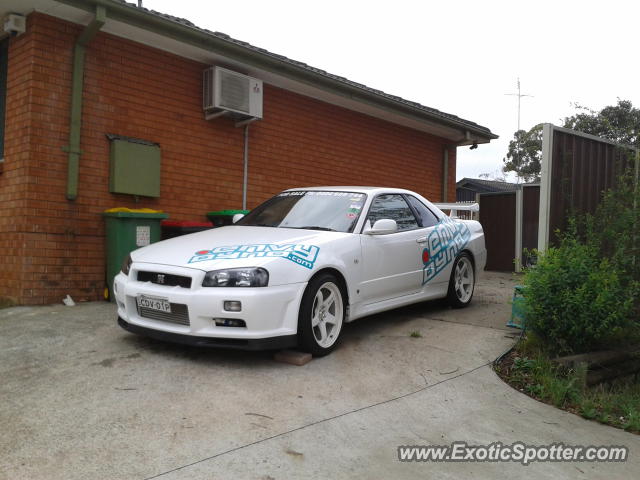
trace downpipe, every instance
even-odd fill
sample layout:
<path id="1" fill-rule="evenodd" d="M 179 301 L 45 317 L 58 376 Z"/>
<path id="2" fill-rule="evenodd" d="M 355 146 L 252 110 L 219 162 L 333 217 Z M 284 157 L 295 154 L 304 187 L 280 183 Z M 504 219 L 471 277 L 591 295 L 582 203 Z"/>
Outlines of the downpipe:
<path id="1" fill-rule="evenodd" d="M 86 49 L 87 44 L 92 40 L 105 23 L 106 19 L 106 7 L 98 5 L 92 21 L 86 26 L 77 39 L 74 47 L 73 64 L 69 134 L 69 144 L 62 149 L 68 153 L 68 169 L 66 199 L 75 200 L 78 195 L 79 164 L 81 153 L 80 146 L 82 123 L 82 103 Z"/>

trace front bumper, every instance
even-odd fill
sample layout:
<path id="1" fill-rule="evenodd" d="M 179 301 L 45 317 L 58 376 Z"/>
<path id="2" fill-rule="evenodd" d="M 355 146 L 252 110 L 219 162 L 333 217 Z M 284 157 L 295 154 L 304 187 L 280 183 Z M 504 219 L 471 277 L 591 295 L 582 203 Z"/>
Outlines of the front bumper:
<path id="1" fill-rule="evenodd" d="M 193 269 L 163 265 L 135 263 L 128 277 L 121 273 L 114 278 L 114 294 L 118 309 L 119 325 L 129 331 L 174 342 L 232 348 L 261 349 L 289 347 L 296 343 L 299 306 L 307 283 L 299 283 L 259 288 L 235 287 L 201 287 L 204 272 Z M 180 321 L 160 315 L 151 315 L 138 308 L 136 298 L 141 295 L 163 298 L 183 312 Z M 162 285 L 137 280 L 138 271 L 160 272 L 165 274 L 187 276 L 192 279 L 190 288 Z M 233 327 L 217 325 L 215 319 L 232 319 L 245 321 L 245 327 Z M 241 312 L 224 311 L 224 301 L 240 301 L 242 305 Z"/>
<path id="2" fill-rule="evenodd" d="M 118 320 L 118 325 L 129 332 L 164 341 L 194 346 L 224 348 L 246 350 L 279 350 L 297 346 L 297 335 L 290 335 L 261 339 L 243 339 L 203 337 L 190 335 L 184 335 L 143 327 L 129 323 L 119 317 Z"/>

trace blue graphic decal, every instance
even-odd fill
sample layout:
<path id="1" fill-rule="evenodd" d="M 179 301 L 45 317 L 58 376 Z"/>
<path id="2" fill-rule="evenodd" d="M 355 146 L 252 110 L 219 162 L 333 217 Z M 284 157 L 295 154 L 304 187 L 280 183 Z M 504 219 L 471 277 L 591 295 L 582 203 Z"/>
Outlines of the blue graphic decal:
<path id="1" fill-rule="evenodd" d="M 447 217 L 438 223 L 427 239 L 428 253 L 423 252 L 423 260 L 424 264 L 423 273 L 423 285 L 430 281 L 450 263 L 455 259 L 459 252 L 463 250 L 467 244 L 471 235 L 468 226 L 462 222 L 455 221 Z"/>
<path id="2" fill-rule="evenodd" d="M 247 258 L 284 258 L 308 269 L 312 269 L 317 258 L 320 248 L 314 245 L 294 244 L 250 244 L 248 245 L 238 245 L 217 247 L 209 250 L 201 250 L 196 252 L 191 258 L 188 263 L 194 263 L 213 260 L 231 260 Z"/>

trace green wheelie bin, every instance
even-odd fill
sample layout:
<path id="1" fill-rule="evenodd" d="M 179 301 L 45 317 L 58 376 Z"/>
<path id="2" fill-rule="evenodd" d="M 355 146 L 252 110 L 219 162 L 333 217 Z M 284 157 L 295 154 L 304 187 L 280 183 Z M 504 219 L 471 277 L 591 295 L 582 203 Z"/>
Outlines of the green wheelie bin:
<path id="1" fill-rule="evenodd" d="M 241 214 L 246 215 L 250 210 L 221 210 L 219 211 L 213 211 L 207 213 L 207 217 L 212 224 L 216 227 L 219 227 L 228 225 L 232 225 L 233 221 L 233 216 L 237 214 Z"/>
<path id="2" fill-rule="evenodd" d="M 114 301 L 113 288 L 113 280 L 120 270 L 124 260 L 130 252 L 160 240 L 161 236 L 161 221 L 169 216 L 164 213 L 148 209 L 113 208 L 102 213 L 106 223 L 106 279 L 105 298 Z"/>

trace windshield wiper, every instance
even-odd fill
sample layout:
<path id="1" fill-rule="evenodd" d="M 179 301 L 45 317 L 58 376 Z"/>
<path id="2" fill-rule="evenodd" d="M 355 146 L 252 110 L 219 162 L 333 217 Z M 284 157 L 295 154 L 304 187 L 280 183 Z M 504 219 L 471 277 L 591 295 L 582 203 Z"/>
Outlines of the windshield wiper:
<path id="1" fill-rule="evenodd" d="M 335 232 L 336 230 L 331 228 L 319 226 L 303 226 L 301 227 L 291 227 L 289 228 L 304 229 L 314 230 L 325 231 L 330 231 Z"/>

